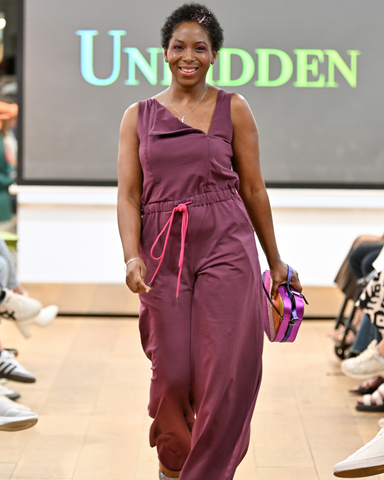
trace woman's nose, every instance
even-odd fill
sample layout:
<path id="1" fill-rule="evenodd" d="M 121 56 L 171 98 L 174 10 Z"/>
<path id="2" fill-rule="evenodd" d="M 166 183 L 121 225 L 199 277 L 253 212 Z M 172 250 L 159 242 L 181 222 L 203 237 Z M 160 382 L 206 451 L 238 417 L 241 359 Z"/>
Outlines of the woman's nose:
<path id="1" fill-rule="evenodd" d="M 183 59 L 186 62 L 191 62 L 193 61 L 195 57 L 194 56 L 194 49 L 191 49 L 187 48 L 184 50 Z"/>

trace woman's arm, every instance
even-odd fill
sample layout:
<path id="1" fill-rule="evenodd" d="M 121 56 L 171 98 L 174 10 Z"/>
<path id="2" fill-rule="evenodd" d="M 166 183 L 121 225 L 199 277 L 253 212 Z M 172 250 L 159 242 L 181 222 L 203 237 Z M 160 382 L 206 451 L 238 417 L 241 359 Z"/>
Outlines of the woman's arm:
<path id="1" fill-rule="evenodd" d="M 233 125 L 233 139 L 232 143 L 234 152 L 233 167 L 239 176 L 240 182 L 239 193 L 243 201 L 267 259 L 271 272 L 273 283 L 272 292 L 272 299 L 275 296 L 278 286 L 287 281 L 287 265 L 281 260 L 278 250 L 275 237 L 271 210 L 269 200 L 260 167 L 259 144 L 258 129 L 250 107 L 242 96 L 234 94 L 231 101 L 231 117 Z M 301 285 L 299 281 L 297 272 L 293 270 L 292 285 L 301 291 Z"/>
<path id="2" fill-rule="evenodd" d="M 118 220 L 119 230 L 124 252 L 124 261 L 126 262 L 133 258 L 136 259 L 128 263 L 127 267 L 126 282 L 131 291 L 135 293 L 147 293 L 150 289 L 144 282 L 146 272 L 146 268 L 143 261 L 139 257 L 139 251 L 141 228 L 141 205 L 142 183 L 142 172 L 138 153 L 139 145 L 139 141 L 136 130 L 137 126 L 138 104 L 135 104 L 128 108 L 124 115 L 121 125 L 118 160 Z"/>

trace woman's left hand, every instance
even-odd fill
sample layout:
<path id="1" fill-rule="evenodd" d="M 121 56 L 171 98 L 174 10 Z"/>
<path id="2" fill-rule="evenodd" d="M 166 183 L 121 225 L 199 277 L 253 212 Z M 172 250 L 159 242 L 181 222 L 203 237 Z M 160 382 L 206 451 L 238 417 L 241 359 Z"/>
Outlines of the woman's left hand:
<path id="1" fill-rule="evenodd" d="M 288 275 L 288 265 L 280 260 L 277 264 L 270 268 L 270 272 L 272 280 L 271 298 L 274 299 L 277 292 L 278 287 L 282 284 L 287 283 Z M 297 271 L 292 268 L 292 274 L 291 285 L 295 288 L 300 292 L 302 291 L 302 288 Z"/>

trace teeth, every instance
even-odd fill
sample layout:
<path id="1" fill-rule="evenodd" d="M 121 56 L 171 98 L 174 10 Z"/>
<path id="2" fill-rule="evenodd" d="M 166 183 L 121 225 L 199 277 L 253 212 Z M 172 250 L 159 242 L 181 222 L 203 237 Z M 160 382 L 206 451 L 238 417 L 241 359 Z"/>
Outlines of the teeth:
<path id="1" fill-rule="evenodd" d="M 194 72 L 198 69 L 197 68 L 191 69 L 185 69 L 181 67 L 179 68 L 184 72 L 189 73 Z"/>

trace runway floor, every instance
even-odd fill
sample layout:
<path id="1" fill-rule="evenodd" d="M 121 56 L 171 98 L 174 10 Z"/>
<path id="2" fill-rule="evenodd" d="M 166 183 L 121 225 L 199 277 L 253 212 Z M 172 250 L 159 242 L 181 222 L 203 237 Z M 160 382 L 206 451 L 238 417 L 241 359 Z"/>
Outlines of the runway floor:
<path id="1" fill-rule="evenodd" d="M 36 426 L 31 429 L 14 433 L 0 432 L 0 480 L 157 480 L 157 453 L 148 446 L 148 429 L 150 422 L 146 409 L 151 366 L 140 348 L 137 321 L 120 319 L 59 318 L 47 329 L 30 328 L 34 337 L 25 341 L 11 323 L 3 321 L 0 331 L 5 346 L 19 348 L 19 361 L 38 378 L 35 384 L 12 384 L 22 395 L 20 402 L 31 407 L 40 417 Z M 344 459 L 377 434 L 379 414 L 364 414 L 355 411 L 356 397 L 347 391 L 356 383 L 341 374 L 339 361 L 333 353 L 333 344 L 325 335 L 334 326 L 332 321 L 305 321 L 294 344 L 265 344 L 264 365 L 264 378 L 252 424 L 252 438 L 249 452 L 236 473 L 235 480 L 328 480 L 333 478 L 332 469 L 335 463 Z"/>

